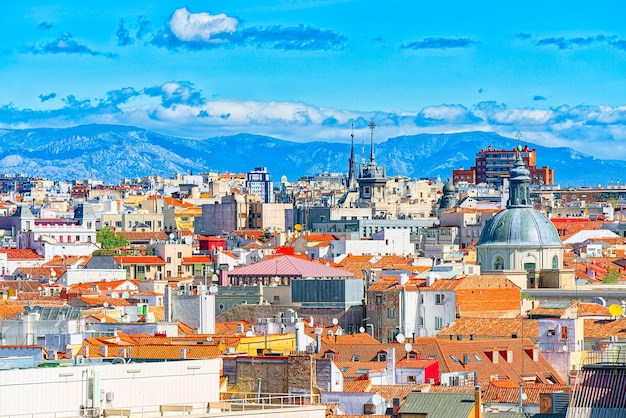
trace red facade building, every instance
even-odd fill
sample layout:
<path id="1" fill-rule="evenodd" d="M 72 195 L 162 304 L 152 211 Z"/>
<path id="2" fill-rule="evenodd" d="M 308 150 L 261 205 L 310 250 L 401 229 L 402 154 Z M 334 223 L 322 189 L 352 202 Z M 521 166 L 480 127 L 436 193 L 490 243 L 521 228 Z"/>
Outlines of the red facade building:
<path id="1" fill-rule="evenodd" d="M 453 184 L 461 182 L 476 184 L 484 183 L 499 186 L 503 183 L 503 178 L 508 177 L 509 172 L 513 167 L 518 154 L 515 148 L 509 150 L 505 149 L 497 149 L 490 146 L 486 149 L 483 149 L 476 153 L 475 158 L 475 165 L 468 169 L 462 169 L 453 170 L 452 177 Z M 526 145 L 521 151 L 521 156 L 525 166 L 529 169 L 531 177 L 531 183 L 541 185 L 550 185 L 554 184 L 554 170 L 546 166 L 536 167 L 536 149 L 531 149 Z"/>

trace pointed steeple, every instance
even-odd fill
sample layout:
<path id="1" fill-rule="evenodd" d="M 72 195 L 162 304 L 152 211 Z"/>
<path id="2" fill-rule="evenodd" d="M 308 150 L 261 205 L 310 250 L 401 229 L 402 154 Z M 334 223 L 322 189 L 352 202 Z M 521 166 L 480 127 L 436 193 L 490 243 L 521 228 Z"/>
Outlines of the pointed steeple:
<path id="1" fill-rule="evenodd" d="M 353 190 L 357 188 L 356 175 L 356 160 L 354 150 L 354 124 L 352 124 L 351 141 L 351 150 L 349 162 L 348 183 L 348 189 Z"/>
<path id="2" fill-rule="evenodd" d="M 374 144 L 373 135 L 374 129 L 376 126 L 375 122 L 373 121 L 371 121 L 368 125 L 371 131 L 371 147 L 370 158 L 370 162 L 374 162 Z"/>

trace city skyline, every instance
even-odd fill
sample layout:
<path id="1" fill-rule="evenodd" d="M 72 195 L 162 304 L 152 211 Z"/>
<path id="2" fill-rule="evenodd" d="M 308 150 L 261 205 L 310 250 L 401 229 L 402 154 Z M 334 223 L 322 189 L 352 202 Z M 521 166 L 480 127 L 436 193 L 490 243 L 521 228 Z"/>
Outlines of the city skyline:
<path id="1" fill-rule="evenodd" d="M 247 132 L 298 142 L 315 140 L 348 142 L 354 126 L 356 140 L 369 139 L 368 122 L 376 120 L 375 141 L 402 135 L 472 131 L 493 131 L 512 138 L 520 130 L 525 141 L 545 146 L 566 146 L 602 159 L 626 159 L 625 105 L 626 33 L 620 20 L 622 4 L 591 9 L 578 2 L 564 4 L 532 2 L 517 6 L 453 1 L 439 4 L 397 1 L 384 5 L 369 1 L 190 2 L 177 4 L 48 2 L 44 5 L 8 4 L 3 23 L 3 86 L 0 90 L 0 128 L 63 127 L 92 123 L 130 125 L 180 137 L 203 138 Z"/>

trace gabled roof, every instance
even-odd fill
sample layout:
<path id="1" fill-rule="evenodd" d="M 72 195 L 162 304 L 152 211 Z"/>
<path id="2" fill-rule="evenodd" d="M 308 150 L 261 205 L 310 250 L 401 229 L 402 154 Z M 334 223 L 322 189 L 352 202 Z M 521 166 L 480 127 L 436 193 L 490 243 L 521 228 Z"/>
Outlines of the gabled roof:
<path id="1" fill-rule="evenodd" d="M 310 277 L 316 278 L 323 277 L 336 277 L 353 278 L 353 274 L 342 269 L 330 267 L 314 262 L 301 259 L 293 256 L 283 255 L 245 266 L 236 268 L 229 272 L 229 277 L 244 276 L 280 276 L 301 277 L 305 278 Z"/>

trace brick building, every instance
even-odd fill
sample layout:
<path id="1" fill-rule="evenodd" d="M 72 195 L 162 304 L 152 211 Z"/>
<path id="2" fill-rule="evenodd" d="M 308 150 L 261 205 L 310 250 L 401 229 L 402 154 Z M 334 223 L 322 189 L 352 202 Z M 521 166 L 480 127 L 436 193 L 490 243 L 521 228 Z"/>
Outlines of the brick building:
<path id="1" fill-rule="evenodd" d="M 460 182 L 476 184 L 485 183 L 497 186 L 502 185 L 503 177 L 508 177 L 509 171 L 513 168 L 517 156 L 517 152 L 516 148 L 510 149 L 497 149 L 490 146 L 486 149 L 481 149 L 475 156 L 475 165 L 468 169 L 462 169 L 453 170 L 452 177 L 453 184 Z M 530 170 L 531 184 L 550 185 L 554 184 L 554 170 L 546 166 L 536 167 L 536 149 L 530 149 L 527 145 L 522 148 L 520 153 L 525 166 Z"/>

